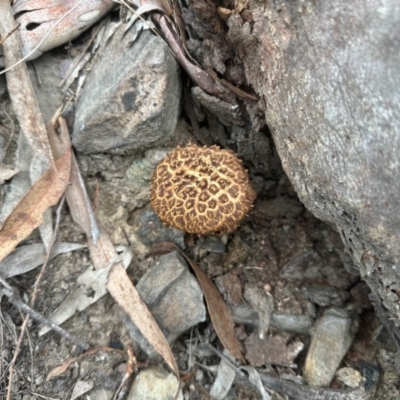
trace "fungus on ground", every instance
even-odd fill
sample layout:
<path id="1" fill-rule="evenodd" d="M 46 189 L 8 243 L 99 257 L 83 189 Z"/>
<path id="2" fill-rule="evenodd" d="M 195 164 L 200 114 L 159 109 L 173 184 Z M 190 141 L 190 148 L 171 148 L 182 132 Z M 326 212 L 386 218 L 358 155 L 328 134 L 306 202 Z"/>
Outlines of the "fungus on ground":
<path id="1" fill-rule="evenodd" d="M 248 174 L 244 168 L 240 159 L 230 150 L 221 149 L 217 146 L 200 147 L 193 144 L 183 148 L 179 146 L 163 160 L 158 165 L 152 176 L 151 204 L 156 213 L 164 224 L 190 233 L 202 235 L 230 233 L 236 230 L 240 222 L 247 214 L 251 208 L 256 195 L 250 184 Z"/>

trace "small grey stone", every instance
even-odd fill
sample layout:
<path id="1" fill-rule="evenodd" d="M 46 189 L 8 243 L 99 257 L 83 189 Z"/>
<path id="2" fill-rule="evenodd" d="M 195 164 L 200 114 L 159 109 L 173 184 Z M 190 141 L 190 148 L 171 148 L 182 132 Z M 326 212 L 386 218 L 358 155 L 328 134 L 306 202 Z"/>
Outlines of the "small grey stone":
<path id="1" fill-rule="evenodd" d="M 195 277 L 191 274 L 185 261 L 181 255 L 175 251 L 155 259 L 149 269 L 137 285 L 137 289 L 143 301 L 147 304 L 155 319 L 166 336 L 170 343 L 182 333 L 197 324 L 205 320 L 206 316 L 206 311 L 200 286 Z M 130 335 L 148 355 L 150 357 L 154 356 L 156 353 L 134 324 L 129 320 L 125 318 Z"/>
<path id="2" fill-rule="evenodd" d="M 133 383 L 129 394 L 126 400 L 174 400 L 174 399 L 179 387 L 179 383 L 176 377 L 172 373 L 168 373 L 165 369 L 160 366 L 156 367 L 152 367 L 141 371 L 135 379 Z M 179 390 L 178 400 L 183 400 L 182 392 Z"/>
<path id="3" fill-rule="evenodd" d="M 100 50 L 99 62 L 92 67 L 77 107 L 73 135 L 73 144 L 78 151 L 86 153 L 108 152 L 119 153 L 135 150 L 142 150 L 164 142 L 171 137 L 175 129 L 180 109 L 181 84 L 179 74 L 179 67 L 168 46 L 161 38 L 155 36 L 149 31 L 141 32 L 132 45 L 131 39 L 136 29 L 135 25 L 124 35 L 125 24 L 121 24 L 109 42 L 105 43 Z"/>
<path id="4" fill-rule="evenodd" d="M 149 161 L 151 163 L 155 166 L 167 156 L 167 154 L 174 150 L 171 148 L 155 148 L 148 150 L 145 152 L 145 156 Z"/>
<path id="5" fill-rule="evenodd" d="M 352 368 L 348 367 L 343 367 L 345 368 L 340 368 L 336 373 L 337 378 L 346 385 L 353 388 L 359 387 L 361 383 L 363 378 L 360 372 Z"/>
<path id="6" fill-rule="evenodd" d="M 335 306 L 341 306 L 345 301 L 349 299 L 350 295 L 347 291 L 341 290 L 333 287 L 320 285 L 314 284 L 316 285 L 306 285 L 302 287 L 301 292 L 302 297 L 322 307 Z"/>
<path id="7" fill-rule="evenodd" d="M 328 387 L 340 363 L 350 346 L 354 337 L 356 325 L 345 310 L 332 308 L 325 311 L 322 317 L 317 321 L 306 359 L 303 376 L 308 385 L 314 387 Z"/>
<path id="8" fill-rule="evenodd" d="M 131 224 L 136 227 L 137 234 L 142 243 L 148 246 L 151 246 L 160 241 L 168 241 L 176 243 L 181 248 L 185 248 L 184 239 L 184 232 L 173 228 L 164 226 L 158 217 L 154 212 L 150 205 L 135 213 L 134 222 Z"/>

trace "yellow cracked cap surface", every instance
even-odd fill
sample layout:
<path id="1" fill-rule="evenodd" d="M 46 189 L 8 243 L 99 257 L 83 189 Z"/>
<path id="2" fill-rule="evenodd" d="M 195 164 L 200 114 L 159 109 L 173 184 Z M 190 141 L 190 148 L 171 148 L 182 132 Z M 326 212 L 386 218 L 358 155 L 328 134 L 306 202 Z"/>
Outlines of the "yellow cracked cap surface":
<path id="1" fill-rule="evenodd" d="M 189 145 L 185 147 L 178 147 L 163 160 L 158 165 L 152 176 L 152 186 L 150 202 L 157 215 L 164 224 L 190 233 L 202 235 L 230 233 L 237 229 L 241 220 L 247 215 L 256 197 L 256 193 L 251 186 L 247 172 L 243 166 L 241 161 L 231 150 L 221 149 L 217 146 L 205 147 L 200 147 L 196 145 Z"/>

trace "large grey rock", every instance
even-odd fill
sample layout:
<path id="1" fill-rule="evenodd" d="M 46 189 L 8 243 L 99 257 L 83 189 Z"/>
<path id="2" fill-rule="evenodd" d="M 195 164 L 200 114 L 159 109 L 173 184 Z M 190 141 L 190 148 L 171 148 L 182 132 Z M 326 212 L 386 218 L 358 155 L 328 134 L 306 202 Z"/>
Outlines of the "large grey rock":
<path id="1" fill-rule="evenodd" d="M 90 72 L 81 97 L 78 102 L 73 133 L 73 143 L 77 150 L 85 153 L 106 152 L 121 153 L 130 150 L 144 149 L 166 141 L 173 134 L 179 113 L 181 88 L 179 68 L 166 43 L 150 31 L 141 32 L 135 41 L 136 25 L 124 35 L 125 25 L 121 24 L 112 37 L 100 50 L 99 60 Z"/>
<path id="2" fill-rule="evenodd" d="M 160 327 L 170 342 L 177 338 L 180 334 L 197 324 L 204 321 L 206 317 L 206 311 L 204 303 L 203 296 L 200 286 L 193 274 L 190 273 L 186 262 L 177 251 L 155 258 L 148 270 L 138 283 L 136 287 L 142 299 L 146 303 Z M 133 323 L 129 320 L 126 321 L 131 336 L 149 356 L 154 356 L 155 352 L 147 341 Z"/>
<path id="3" fill-rule="evenodd" d="M 243 62 L 247 80 L 261 97 L 266 118 L 284 168 L 301 200 L 316 216 L 332 225 L 340 233 L 347 250 L 371 289 L 378 311 L 391 332 L 395 333 L 400 350 L 400 306 L 398 293 L 400 289 L 400 152 L 400 3 L 395 0 L 369 0 L 316 2 L 308 1 L 295 5 L 289 0 L 265 3 L 251 0 L 245 13 L 233 13 L 227 22 L 229 29 L 227 36 Z"/>

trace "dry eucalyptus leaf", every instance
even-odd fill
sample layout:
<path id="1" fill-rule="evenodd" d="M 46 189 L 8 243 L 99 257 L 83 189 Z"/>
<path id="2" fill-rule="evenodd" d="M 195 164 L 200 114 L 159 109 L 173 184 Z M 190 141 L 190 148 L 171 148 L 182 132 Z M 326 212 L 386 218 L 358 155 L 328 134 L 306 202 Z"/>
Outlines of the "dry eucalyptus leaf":
<path id="1" fill-rule="evenodd" d="M 30 233 L 42 223 L 44 214 L 48 208 L 56 204 L 64 192 L 68 183 L 71 167 L 71 150 L 55 162 L 55 166 L 57 170 L 51 168 L 45 173 L 20 202 L 6 220 L 0 232 L 0 261 L 13 251 L 19 242 L 28 237 Z"/>
<path id="2" fill-rule="evenodd" d="M 21 36 L 22 48 L 23 55 L 26 56 L 32 52 L 38 45 L 40 47 L 27 58 L 30 60 L 37 58 L 44 52 L 68 42 L 75 38 L 99 20 L 113 8 L 115 7 L 115 3 L 111 0 L 28 0 L 17 0 L 13 6 L 13 11 L 16 17 L 16 22 L 21 24 L 18 31 Z M 44 41 L 43 43 L 39 44 L 42 40 L 57 23 L 55 28 Z"/>
<path id="3" fill-rule="evenodd" d="M 5 279 L 28 272 L 43 264 L 46 258 L 47 253 L 44 245 L 40 243 L 23 246 L 18 248 L 3 260 L 0 264 L 0 275 Z M 86 245 L 72 243 L 60 242 L 54 244 L 49 259 L 50 260 L 58 255 L 87 247 Z"/>
<path id="4" fill-rule="evenodd" d="M 224 350 L 223 355 L 228 358 L 232 362 L 230 362 L 225 358 L 221 358 L 216 378 L 212 386 L 210 391 L 210 395 L 213 400 L 221 400 L 225 399 L 234 381 L 236 373 L 236 369 L 232 365 L 234 362 L 234 360 L 227 350 Z"/>
<path id="5" fill-rule="evenodd" d="M 66 197 L 72 217 L 77 224 L 81 226 L 88 238 L 92 238 L 95 244 L 100 236 L 99 229 L 84 182 L 79 170 L 74 154 L 72 154 L 71 167 L 71 172 L 69 180 L 70 184 L 66 190 Z M 71 147 L 69 131 L 64 118 L 58 118 L 58 122 L 60 127 L 58 136 L 51 122 L 47 126 L 49 134 L 49 140 L 53 152 L 56 157 L 63 153 L 66 147 Z M 108 265 L 111 258 L 115 256 L 114 252 L 113 254 L 105 263 L 103 267 Z M 100 268 L 94 263 L 95 268 Z M 113 248 L 113 244 L 109 245 Z"/>
<path id="6" fill-rule="evenodd" d="M 92 389 L 94 386 L 94 381 L 92 380 L 85 381 L 83 380 L 78 380 L 74 386 L 74 388 L 70 400 L 75 400 Z"/>
<path id="7" fill-rule="evenodd" d="M 229 309 L 215 285 L 203 270 L 198 267 L 196 263 L 192 260 L 172 242 L 158 242 L 152 249 L 148 256 L 160 255 L 168 253 L 172 251 L 179 251 L 185 258 L 194 272 L 199 282 L 204 294 L 211 319 L 216 332 L 224 348 L 230 352 L 234 357 L 244 363 L 244 359 L 241 350 L 241 345 L 235 336 L 234 329 L 234 321 Z"/>
<path id="8" fill-rule="evenodd" d="M 27 69 L 26 64 L 23 62 L 10 69 L 7 73 L 7 85 L 13 108 L 18 120 L 21 129 L 37 157 L 39 157 L 49 167 L 54 163 L 47 136 L 45 125 L 32 86 Z M 14 65 L 22 58 L 21 45 L 18 32 L 15 32 L 7 38 L 2 45 L 4 62 L 6 69 Z M 8 0 L 0 0 L 0 36 L 3 37 L 13 30 L 16 24 Z"/>
<path id="9" fill-rule="evenodd" d="M 130 280 L 126 272 L 120 263 L 111 268 L 107 288 L 110 293 L 122 309 L 131 319 L 137 327 L 155 349 L 164 359 L 175 374 L 179 378 L 179 372 L 169 345 L 157 323 Z"/>

